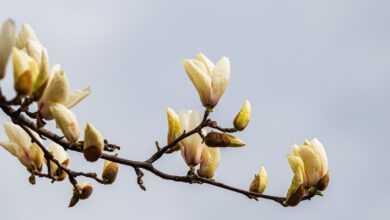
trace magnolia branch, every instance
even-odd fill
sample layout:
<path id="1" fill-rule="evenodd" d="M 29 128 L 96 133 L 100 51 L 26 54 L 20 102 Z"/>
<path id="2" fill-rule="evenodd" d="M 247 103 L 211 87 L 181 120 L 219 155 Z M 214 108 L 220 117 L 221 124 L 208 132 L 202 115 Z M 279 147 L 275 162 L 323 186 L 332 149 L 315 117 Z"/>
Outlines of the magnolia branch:
<path id="1" fill-rule="evenodd" d="M 234 187 L 215 180 L 201 177 L 190 171 L 186 176 L 171 175 L 158 169 L 153 164 L 181 141 L 190 136 L 196 134 L 201 135 L 202 129 L 208 127 L 225 132 L 235 132 L 235 129 L 227 129 L 219 127 L 216 122 L 209 118 L 210 112 L 206 110 L 203 116 L 201 123 L 196 127 L 190 131 L 186 131 L 170 144 L 162 147 L 156 142 L 157 150 L 150 158 L 144 161 L 139 161 L 131 160 L 107 153 L 101 154 L 101 159 L 108 160 L 126 166 L 132 167 L 135 171 L 137 178 L 137 183 L 142 190 L 146 190 L 143 180 L 144 174 L 142 170 L 147 171 L 163 179 L 179 182 L 194 184 L 205 184 L 210 185 L 243 195 L 251 199 L 266 199 L 276 202 L 281 205 L 285 206 L 284 202 L 286 198 L 251 192 L 246 190 Z M 15 110 L 12 106 L 16 103 L 9 101 L 0 93 L 0 106 L 3 112 L 16 124 L 20 125 L 30 136 L 33 142 L 37 143 L 44 153 L 46 160 L 54 162 L 61 169 L 68 174 L 68 179 L 75 189 L 77 188 L 77 177 L 81 176 L 90 178 L 101 184 L 105 184 L 105 181 L 97 177 L 97 173 L 86 173 L 72 170 L 61 165 L 50 153 L 44 146 L 32 133 L 30 129 L 38 134 L 43 138 L 48 139 L 62 146 L 65 150 L 69 150 L 81 153 L 83 151 L 82 142 L 71 144 L 62 137 L 50 131 L 43 127 L 38 127 L 36 122 L 30 117 L 31 113 L 27 113 L 29 105 L 23 105 L 24 102 L 21 102 L 20 108 Z M 118 145 L 109 144 L 106 140 L 105 145 L 105 152 L 112 152 L 120 148 Z M 53 181 L 56 181 L 50 174 L 50 165 L 48 165 L 48 174 L 33 172 L 32 174 L 39 177 L 49 178 Z M 314 195 L 307 195 L 304 200 L 312 198 Z"/>

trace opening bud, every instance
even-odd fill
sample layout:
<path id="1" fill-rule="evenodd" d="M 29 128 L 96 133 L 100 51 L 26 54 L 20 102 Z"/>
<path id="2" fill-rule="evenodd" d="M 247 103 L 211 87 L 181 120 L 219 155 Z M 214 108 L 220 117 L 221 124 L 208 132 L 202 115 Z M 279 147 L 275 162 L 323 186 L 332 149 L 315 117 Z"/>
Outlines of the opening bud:
<path id="1" fill-rule="evenodd" d="M 167 109 L 167 113 L 168 129 L 167 143 L 170 144 L 174 141 L 175 141 L 177 137 L 181 135 L 182 131 L 180 119 L 178 114 L 172 109 L 168 107 Z M 177 145 L 170 149 L 173 149 L 168 152 L 171 153 L 172 153 L 180 149 L 179 145 L 177 143 Z"/>
<path id="2" fill-rule="evenodd" d="M 213 178 L 218 167 L 220 160 L 220 152 L 219 148 L 215 148 L 205 147 L 202 152 L 200 167 L 197 172 L 199 176 L 206 178 Z"/>
<path id="3" fill-rule="evenodd" d="M 265 190 L 267 186 L 268 182 L 268 176 L 265 168 L 263 167 L 262 166 L 258 174 L 256 174 L 250 185 L 249 190 L 250 191 L 256 193 L 263 193 Z"/>

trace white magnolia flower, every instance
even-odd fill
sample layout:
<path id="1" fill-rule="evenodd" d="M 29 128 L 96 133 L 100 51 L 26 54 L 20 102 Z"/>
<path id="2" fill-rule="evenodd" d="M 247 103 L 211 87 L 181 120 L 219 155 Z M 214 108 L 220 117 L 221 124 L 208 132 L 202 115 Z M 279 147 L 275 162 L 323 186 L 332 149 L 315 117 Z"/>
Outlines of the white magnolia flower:
<path id="1" fill-rule="evenodd" d="M 0 144 L 3 147 L 10 153 L 14 156 L 19 159 L 19 160 L 26 168 L 30 170 L 37 171 L 41 170 L 44 162 L 44 156 L 43 152 L 37 144 L 31 142 L 31 138 L 28 133 L 19 126 L 10 122 L 6 122 L 4 125 L 5 132 L 9 140 L 7 141 L 1 141 Z M 34 136 L 40 141 L 40 137 L 31 131 Z"/>
<path id="2" fill-rule="evenodd" d="M 208 146 L 202 142 L 202 138 L 198 134 L 194 134 L 179 142 L 180 150 L 181 148 L 181 153 L 184 159 L 188 166 L 193 167 L 197 165 L 201 162 L 201 157 L 203 149 Z M 193 129 L 201 123 L 202 118 L 200 113 L 195 111 L 189 110 L 190 111 L 183 112 L 179 114 L 181 124 L 181 128 L 186 131 L 189 131 Z"/>
<path id="3" fill-rule="evenodd" d="M 13 48 L 15 44 L 16 40 L 16 35 L 15 24 L 13 20 L 9 19 L 7 19 L 7 20 L 3 22 L 0 28 L 0 79 L 3 79 L 6 73 L 6 67 Z"/>
<path id="4" fill-rule="evenodd" d="M 193 59 L 186 59 L 184 62 L 184 68 L 188 75 L 198 92 L 201 100 L 204 106 L 211 109 L 217 104 L 219 100 L 222 96 L 229 82 L 230 76 L 230 63 L 228 57 L 223 57 L 215 64 L 210 61 L 204 54 L 200 53 Z"/>
<path id="5" fill-rule="evenodd" d="M 70 90 L 70 86 L 66 75 L 60 65 L 55 65 L 52 70 L 52 73 L 49 79 L 48 84 L 44 91 L 42 96 L 39 101 L 39 111 L 42 117 L 49 120 L 53 118 L 50 111 L 50 107 L 55 104 L 61 104 L 65 106 L 69 109 L 76 105 L 86 97 L 90 94 L 90 89 L 89 87 L 79 90 L 72 92 Z"/>
<path id="6" fill-rule="evenodd" d="M 298 145 L 293 146 L 293 150 L 288 156 L 288 160 L 291 168 L 294 174 L 293 179 L 287 194 L 287 201 L 297 193 L 302 195 L 301 188 L 308 189 L 311 187 L 315 187 L 320 190 L 324 190 L 327 185 L 329 180 L 327 155 L 325 150 L 322 144 L 318 139 L 314 138 L 314 139 L 305 141 L 304 144 L 298 146 Z M 293 203 L 299 202 L 299 199 Z"/>
<path id="7" fill-rule="evenodd" d="M 302 159 L 304 165 L 305 179 L 305 184 L 308 186 L 312 186 L 316 185 L 321 178 L 325 176 L 328 172 L 328 162 L 326 153 L 324 148 L 322 144 L 318 139 L 315 138 L 311 140 L 306 140 L 303 145 L 298 146 L 298 145 L 293 146 L 293 149 L 290 155 L 298 157 Z"/>
<path id="8" fill-rule="evenodd" d="M 218 148 L 204 147 L 202 153 L 200 166 L 197 172 L 199 176 L 206 178 L 211 178 L 214 176 L 217 169 L 219 165 L 221 157 L 220 154 L 220 149 Z"/>

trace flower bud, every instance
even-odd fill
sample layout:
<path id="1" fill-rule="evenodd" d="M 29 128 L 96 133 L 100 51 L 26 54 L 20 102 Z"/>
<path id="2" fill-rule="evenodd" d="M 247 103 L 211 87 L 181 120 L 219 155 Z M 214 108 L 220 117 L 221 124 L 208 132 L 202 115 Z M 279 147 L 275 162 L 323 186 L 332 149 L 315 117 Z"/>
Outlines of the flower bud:
<path id="1" fill-rule="evenodd" d="M 205 147 L 202 152 L 200 167 L 197 172 L 199 176 L 206 178 L 213 178 L 220 161 L 220 152 L 219 148 L 213 148 Z"/>
<path id="2" fill-rule="evenodd" d="M 112 184 L 115 180 L 117 176 L 119 169 L 119 167 L 117 163 L 110 161 L 106 160 L 104 163 L 102 177 L 105 183 Z"/>
<path id="3" fill-rule="evenodd" d="M 266 171 L 264 167 L 261 167 L 261 168 L 258 174 L 257 173 L 251 183 L 249 188 L 250 192 L 259 193 L 263 193 L 265 190 L 267 186 L 268 182 L 268 176 Z"/>
<path id="4" fill-rule="evenodd" d="M 176 138 L 180 136 L 182 132 L 181 124 L 180 119 L 178 115 L 173 109 L 169 108 L 167 108 L 167 113 L 168 129 L 168 133 L 167 140 L 168 144 L 171 144 L 174 140 L 175 142 Z M 179 150 L 179 145 L 174 146 L 176 147 L 170 148 L 173 149 L 169 152 L 171 153 L 175 151 Z"/>
<path id="5" fill-rule="evenodd" d="M 251 105 L 249 101 L 247 99 L 242 106 L 239 112 L 236 116 L 233 123 L 235 128 L 240 131 L 244 130 L 247 126 L 249 123 L 251 116 Z"/>
<path id="6" fill-rule="evenodd" d="M 55 120 L 57 125 L 57 127 L 59 127 L 66 138 L 70 143 L 75 143 L 79 138 L 80 132 L 78 122 L 75 115 L 68 109 L 65 106 L 61 104 L 53 104 L 50 108 L 51 113 Z"/>
<path id="7" fill-rule="evenodd" d="M 100 132 L 93 126 L 89 123 L 87 123 L 87 124 L 84 131 L 84 148 L 83 150 L 85 159 L 91 162 L 93 162 L 99 159 L 104 149 L 104 139 Z"/>
<path id="8" fill-rule="evenodd" d="M 321 178 L 317 184 L 316 188 L 321 191 L 324 191 L 327 187 L 330 181 L 330 177 L 328 172 L 326 175 Z"/>
<path id="9" fill-rule="evenodd" d="M 91 184 L 84 182 L 82 183 L 77 184 L 77 187 L 79 191 L 79 198 L 83 200 L 88 199 L 92 193 L 93 191 L 93 186 Z"/>
<path id="10" fill-rule="evenodd" d="M 14 87 L 18 94 L 23 95 L 27 95 L 31 94 L 32 90 L 33 84 L 38 74 L 38 66 L 34 59 L 33 59 L 24 51 L 14 48 L 13 51 L 13 56 L 14 78 Z"/>
<path id="11" fill-rule="evenodd" d="M 68 154 L 64 149 L 63 147 L 55 143 L 53 143 L 49 146 L 48 150 L 51 154 L 55 160 L 56 160 L 64 167 L 68 167 L 70 163 L 70 159 Z M 50 174 L 51 176 L 56 178 L 57 181 L 61 181 L 65 179 L 67 175 L 66 172 L 59 167 L 58 168 L 57 164 L 52 161 L 50 163 L 51 170 L 50 168 L 51 173 Z"/>
<path id="12" fill-rule="evenodd" d="M 16 38 L 15 24 L 13 20 L 11 19 L 7 19 L 7 20 L 3 22 L 0 28 L 0 79 L 3 79 L 6 73 L 6 68 L 10 55 L 15 44 Z"/>
<path id="13" fill-rule="evenodd" d="M 243 141 L 236 137 L 232 135 L 224 133 L 214 132 L 209 132 L 205 138 L 205 144 L 211 147 L 240 147 L 245 146 L 245 143 Z"/>

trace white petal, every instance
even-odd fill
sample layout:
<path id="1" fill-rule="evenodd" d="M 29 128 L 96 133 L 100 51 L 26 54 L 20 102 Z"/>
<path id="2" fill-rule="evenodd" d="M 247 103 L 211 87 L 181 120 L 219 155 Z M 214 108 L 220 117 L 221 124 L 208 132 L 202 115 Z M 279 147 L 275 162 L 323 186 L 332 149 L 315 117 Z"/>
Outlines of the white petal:
<path id="1" fill-rule="evenodd" d="M 31 143 L 31 139 L 29 135 L 19 126 L 11 122 L 6 122 L 4 125 L 5 132 L 11 142 L 25 149 L 29 149 Z"/>
<path id="2" fill-rule="evenodd" d="M 196 57 L 196 59 L 203 63 L 206 67 L 208 71 L 209 76 L 210 74 L 214 68 L 215 67 L 214 63 L 207 58 L 203 53 L 198 53 Z"/>
<path id="3" fill-rule="evenodd" d="M 62 163 L 69 159 L 69 155 L 68 154 L 64 149 L 63 147 L 55 143 L 51 143 L 48 149 L 49 151 L 58 162 Z"/>
<path id="4" fill-rule="evenodd" d="M 317 152 L 321 159 L 322 163 L 322 176 L 326 174 L 328 171 L 328 162 L 327 155 L 325 149 L 323 145 L 318 139 L 315 138 L 310 141 L 315 151 Z"/>
<path id="5" fill-rule="evenodd" d="M 74 113 L 61 104 L 55 104 L 50 107 L 50 109 L 51 113 L 56 122 L 57 126 L 59 127 L 66 138 L 69 142 L 73 143 L 77 141 L 79 139 L 80 133 L 78 122 Z"/>
<path id="6" fill-rule="evenodd" d="M 4 78 L 7 64 L 14 45 L 15 45 L 16 37 L 15 24 L 13 20 L 9 19 L 7 19 L 2 25 L 0 31 L 0 79 Z"/>
<path id="7" fill-rule="evenodd" d="M 230 63 L 228 58 L 224 57 L 217 62 L 217 63 L 213 71 L 211 76 L 212 80 L 212 95 L 214 102 L 218 102 L 224 93 L 227 86 L 228 86 L 230 78 Z"/>
<path id="8" fill-rule="evenodd" d="M 19 49 L 23 49 L 27 47 L 27 42 L 30 40 L 39 42 L 39 41 L 32 27 L 28 24 L 23 24 L 21 29 L 17 37 L 16 44 L 16 45 Z"/>
<path id="9" fill-rule="evenodd" d="M 74 91 L 74 92 L 69 95 L 64 105 L 70 109 L 76 105 L 89 95 L 90 95 L 91 91 L 90 87 L 86 87 L 86 88 Z"/>
<path id="10" fill-rule="evenodd" d="M 202 103 L 206 106 L 210 104 L 211 94 L 211 79 L 208 73 L 207 67 L 201 62 L 197 60 L 192 60 L 186 59 L 184 63 L 185 70 L 190 79 L 195 87 L 201 99 Z"/>

